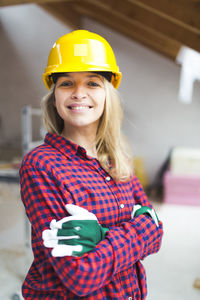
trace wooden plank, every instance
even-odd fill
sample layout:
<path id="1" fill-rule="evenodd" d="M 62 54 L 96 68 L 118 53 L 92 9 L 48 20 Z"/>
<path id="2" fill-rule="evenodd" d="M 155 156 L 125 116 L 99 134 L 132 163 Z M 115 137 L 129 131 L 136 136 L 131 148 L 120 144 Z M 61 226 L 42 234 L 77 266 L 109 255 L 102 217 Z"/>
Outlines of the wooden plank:
<path id="1" fill-rule="evenodd" d="M 81 15 L 73 9 L 73 7 L 71 3 L 58 2 L 55 3 L 41 4 L 38 5 L 42 8 L 55 17 L 59 20 L 66 24 L 66 25 L 71 27 L 73 29 L 77 29 L 81 28 L 81 24 L 82 22 Z"/>
<path id="2" fill-rule="evenodd" d="M 22 4 L 30 4 L 32 3 L 39 4 L 55 2 L 62 2 L 59 0 L 60 1 L 54 0 L 0 0 L 0 7 L 3 6 L 19 5 Z M 76 0 L 63 0 L 63 2 L 73 2 Z"/>
<path id="3" fill-rule="evenodd" d="M 139 4 L 140 2 L 137 0 L 123 0 L 123 5 L 121 0 L 110 1 L 108 0 L 86 0 L 89 2 L 94 4 L 98 7 L 102 7 L 102 2 L 104 6 L 104 10 L 110 11 L 111 17 L 115 12 L 119 13 L 125 17 L 129 20 L 133 20 L 142 24 L 147 27 L 151 28 L 153 30 L 158 31 L 162 34 L 178 42 L 194 49 L 200 52 L 200 29 L 192 27 L 188 25 L 181 22 L 178 22 L 172 18 L 166 18 L 162 16 L 164 15 L 157 14 L 153 11 L 147 9 Z"/>
<path id="4" fill-rule="evenodd" d="M 163 15 L 168 16 L 188 25 L 195 28 L 200 29 L 200 0 L 190 1 L 192 0 L 139 0 L 130 0 L 130 2 L 135 3 L 137 2 L 138 5 L 145 5 L 147 9 L 152 9 Z"/>
<path id="5" fill-rule="evenodd" d="M 174 60 L 180 50 L 181 44 L 163 35 L 156 31 L 151 29 L 150 27 L 144 26 L 138 22 L 133 19 L 129 19 L 120 13 L 115 11 L 111 14 L 109 10 L 105 10 L 102 6 L 96 6 L 93 1 L 87 1 L 87 5 L 83 3 L 74 4 L 74 9 L 81 14 L 87 16 L 108 26 L 120 33 L 125 35 L 132 39 L 133 39 L 154 50 Z"/>

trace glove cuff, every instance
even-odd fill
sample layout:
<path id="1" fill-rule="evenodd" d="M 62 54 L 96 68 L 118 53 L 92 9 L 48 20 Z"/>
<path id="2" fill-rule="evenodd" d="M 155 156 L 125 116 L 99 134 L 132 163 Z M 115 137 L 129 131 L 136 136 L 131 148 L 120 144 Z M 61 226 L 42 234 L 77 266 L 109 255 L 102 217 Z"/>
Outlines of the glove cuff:
<path id="1" fill-rule="evenodd" d="M 105 227 L 102 227 L 101 225 L 101 233 L 102 241 L 105 237 L 108 230 L 109 232 L 109 229 Z"/>
<path id="2" fill-rule="evenodd" d="M 157 228 L 159 225 L 159 220 L 157 215 L 154 209 L 152 209 L 146 206 L 142 206 L 136 210 L 135 211 L 132 217 L 136 217 L 142 214 L 147 214 L 155 221 Z"/>

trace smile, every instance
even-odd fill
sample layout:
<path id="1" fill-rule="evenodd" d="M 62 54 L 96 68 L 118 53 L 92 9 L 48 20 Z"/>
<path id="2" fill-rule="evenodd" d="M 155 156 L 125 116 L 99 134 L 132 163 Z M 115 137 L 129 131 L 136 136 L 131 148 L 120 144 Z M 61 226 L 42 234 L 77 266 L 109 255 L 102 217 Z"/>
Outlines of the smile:
<path id="1" fill-rule="evenodd" d="M 68 109 L 73 110 L 78 110 L 78 111 L 91 109 L 93 107 L 91 106 L 68 106 Z"/>

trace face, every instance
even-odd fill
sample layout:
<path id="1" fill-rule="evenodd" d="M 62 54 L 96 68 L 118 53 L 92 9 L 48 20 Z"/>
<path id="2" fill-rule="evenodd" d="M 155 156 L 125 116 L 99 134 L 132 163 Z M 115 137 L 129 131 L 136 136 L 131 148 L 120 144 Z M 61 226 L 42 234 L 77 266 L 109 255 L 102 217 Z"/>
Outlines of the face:
<path id="1" fill-rule="evenodd" d="M 64 121 L 64 130 L 85 128 L 89 128 L 96 133 L 98 126 L 100 118 L 103 114 L 105 102 L 105 90 L 104 86 L 103 79 L 100 75 L 94 73 L 84 72 L 72 72 L 65 75 L 66 76 L 59 77 L 56 83 L 55 90 L 55 104 L 57 111 L 60 116 Z"/>

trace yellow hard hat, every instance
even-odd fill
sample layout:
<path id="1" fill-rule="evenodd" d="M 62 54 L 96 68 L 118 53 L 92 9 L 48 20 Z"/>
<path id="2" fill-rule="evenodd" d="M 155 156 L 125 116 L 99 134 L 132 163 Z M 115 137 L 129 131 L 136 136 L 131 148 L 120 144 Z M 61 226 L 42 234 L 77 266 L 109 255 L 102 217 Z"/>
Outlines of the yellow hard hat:
<path id="1" fill-rule="evenodd" d="M 55 73 L 72 72 L 99 72 L 112 72 L 111 82 L 116 89 L 119 85 L 121 80 L 122 75 L 116 62 L 115 56 L 111 47 L 105 39 L 99 35 L 85 30 L 76 30 L 59 38 L 55 43 L 52 48 L 49 55 L 47 66 L 43 75 L 43 81 L 49 90 L 53 82 L 51 75 Z"/>

